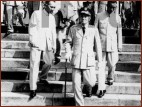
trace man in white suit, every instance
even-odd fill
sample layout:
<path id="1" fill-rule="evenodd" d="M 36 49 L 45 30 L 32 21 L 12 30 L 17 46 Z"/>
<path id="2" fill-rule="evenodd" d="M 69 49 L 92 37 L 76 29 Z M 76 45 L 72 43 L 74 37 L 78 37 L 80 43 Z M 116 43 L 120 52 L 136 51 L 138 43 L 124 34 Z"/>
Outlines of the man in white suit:
<path id="1" fill-rule="evenodd" d="M 67 36 L 66 47 L 66 58 L 71 58 L 71 64 L 73 68 L 72 76 L 73 80 L 73 85 L 75 98 L 76 106 L 84 106 L 84 100 L 81 87 L 81 79 L 83 76 L 83 82 L 88 85 L 92 87 L 95 85 L 96 81 L 95 62 L 95 51 L 94 51 L 95 49 L 97 54 L 98 60 L 98 62 L 101 63 L 102 59 L 102 51 L 100 39 L 98 31 L 94 26 L 89 25 L 90 17 L 91 15 L 88 10 L 83 10 L 79 13 L 81 13 L 81 24 L 79 24 L 75 25 L 70 28 L 69 35 Z M 72 59 L 71 56 L 71 47 L 73 52 L 72 55 Z"/>
<path id="2" fill-rule="evenodd" d="M 115 68 L 117 61 L 118 63 L 118 51 L 121 51 L 122 49 L 122 34 L 121 19 L 117 11 L 116 13 L 117 2 L 115 1 L 108 1 L 107 6 L 107 11 L 99 13 L 97 15 L 95 22 L 95 28 L 96 26 L 99 30 L 99 33 L 101 40 L 103 55 L 103 62 L 102 66 L 103 70 L 100 70 L 99 75 L 99 87 L 100 92 L 98 96 L 99 97 L 101 98 L 104 95 L 106 86 L 105 83 L 105 74 L 106 60 L 109 68 L 107 80 L 108 84 L 108 85 L 112 85 L 114 80 L 114 73 L 116 66 Z"/>
<path id="3" fill-rule="evenodd" d="M 46 85 L 48 84 L 46 80 L 47 78 L 48 71 L 50 70 L 54 57 L 54 54 L 56 50 L 56 32 L 55 19 L 53 15 L 52 14 L 55 8 L 55 2 L 53 1 L 45 1 L 44 4 L 44 9 L 40 10 L 38 10 L 34 11 L 31 17 L 29 25 L 29 31 L 30 39 L 29 41 L 31 49 L 30 56 L 30 92 L 30 96 L 32 99 L 35 95 L 36 97 L 36 91 L 37 87 L 36 82 L 37 84 L 38 75 L 39 73 L 39 78 L 40 82 L 45 83 Z M 39 72 L 39 67 L 41 56 L 42 56 L 45 63 L 42 68 L 40 75 Z"/>

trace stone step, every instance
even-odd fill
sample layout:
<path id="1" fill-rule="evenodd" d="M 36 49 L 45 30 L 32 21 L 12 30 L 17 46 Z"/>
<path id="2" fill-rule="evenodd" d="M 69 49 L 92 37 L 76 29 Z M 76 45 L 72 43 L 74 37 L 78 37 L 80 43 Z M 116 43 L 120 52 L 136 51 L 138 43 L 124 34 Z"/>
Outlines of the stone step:
<path id="1" fill-rule="evenodd" d="M 62 93 L 38 93 L 36 97 L 34 99 L 30 100 L 29 99 L 29 93 L 22 93 L 6 92 L 2 92 L 1 95 L 1 105 L 4 106 L 37 106 L 61 106 L 65 105 L 71 106 L 75 106 L 74 100 L 74 96 L 73 93 L 67 93 L 66 96 L 67 96 L 65 101 L 64 96 L 64 94 Z M 113 94 L 107 94 L 102 98 L 97 98 L 97 96 L 92 96 L 91 98 L 85 97 L 85 106 L 140 106 L 141 104 L 141 96 L 139 95 L 135 95 Z M 66 101 L 66 104 L 65 103 Z"/>
<path id="2" fill-rule="evenodd" d="M 139 36 L 140 37 L 136 36 L 132 36 L 132 37 L 127 36 L 123 36 L 123 43 L 130 44 L 141 44 L 141 37 Z"/>
<path id="3" fill-rule="evenodd" d="M 123 28 L 122 31 L 123 36 L 135 36 L 140 35 L 140 30 L 138 29 L 131 29 Z M 19 26 L 14 26 L 15 33 L 16 32 L 21 32 L 19 33 L 25 32 L 23 33 L 28 33 L 28 29 L 26 26 L 26 28 Z M 7 28 L 6 27 L 5 25 L 2 25 L 1 28 L 2 33 L 5 33 Z M 29 18 L 27 21 L 27 18 L 23 20 L 27 25 L 28 27 L 28 24 L 29 20 L 28 22 Z M 23 29 L 24 29 L 24 30 L 23 31 Z"/>
<path id="4" fill-rule="evenodd" d="M 1 55 L 2 59 L 3 57 L 12 58 L 30 58 L 30 49 L 1 49 Z"/>
<path id="5" fill-rule="evenodd" d="M 138 29 L 123 29 L 122 32 L 123 37 L 138 37 L 140 34 L 140 30 Z M 20 26 L 14 26 L 15 31 L 13 35 L 12 33 L 10 36 L 12 37 L 15 33 L 16 34 L 18 34 L 20 38 L 21 34 L 22 35 L 21 33 L 25 33 L 23 34 L 28 35 L 28 28 L 26 27 L 25 29 L 23 26 L 23 28 Z M 2 26 L 2 38 L 3 36 L 4 35 L 6 31 L 6 27 L 4 26 Z M 12 39 L 13 38 L 11 38 L 11 39 Z M 12 36 L 11 36 L 11 35 L 12 35 Z"/>
<path id="6" fill-rule="evenodd" d="M 141 52 L 119 52 L 119 61 L 141 61 Z"/>
<path id="7" fill-rule="evenodd" d="M 15 40 L 20 41 L 29 41 L 29 34 L 22 33 L 18 34 L 20 33 L 13 33 L 5 37 L 5 33 L 1 33 L 1 39 L 5 41 L 8 41 L 6 40 L 10 41 L 9 40 L 17 41 Z"/>
<path id="8" fill-rule="evenodd" d="M 23 33 L 27 34 L 28 32 L 28 27 L 16 26 L 14 24 L 13 28 L 14 26 L 14 33 Z M 5 26 L 1 26 L 1 33 L 3 34 L 7 32 L 7 27 Z"/>
<path id="9" fill-rule="evenodd" d="M 29 69 L 19 68 L 2 68 L 1 71 L 1 75 L 2 73 L 1 79 L 6 80 L 28 80 L 29 74 Z M 140 83 L 141 81 L 141 74 L 139 73 L 126 72 L 122 71 L 124 72 L 120 71 L 115 71 L 114 80 L 115 82 L 120 83 L 118 82 L 123 83 Z M 68 69 L 67 73 L 65 76 L 65 70 L 66 69 L 51 69 L 49 72 L 48 76 L 48 80 L 51 81 L 65 81 L 65 77 L 66 76 L 66 80 L 68 81 L 72 81 L 72 69 Z M 98 71 L 96 71 L 96 75 L 98 79 Z M 107 77 L 107 70 L 106 72 L 106 79 Z"/>
<path id="10" fill-rule="evenodd" d="M 1 49 L 1 57 L 4 58 L 30 58 L 30 49 Z M 141 61 L 141 52 L 119 52 L 119 60 L 122 61 Z M 61 56 L 64 57 L 65 53 L 64 49 L 63 51 L 62 49 Z"/>
<path id="11" fill-rule="evenodd" d="M 125 94 L 136 95 L 140 95 L 141 93 L 141 83 L 119 83 L 113 82 L 115 83 L 111 86 L 108 86 L 107 84 L 106 88 L 107 92 L 105 93 L 110 94 Z M 29 81 L 12 80 L 2 80 L 1 87 L 2 85 L 1 91 L 4 92 L 28 92 L 30 90 L 29 87 Z M 63 81 L 48 81 L 49 83 L 49 85 L 47 86 L 41 83 L 38 83 L 38 85 L 37 92 L 41 92 L 54 93 L 63 93 L 65 89 L 65 82 Z M 72 82 L 67 82 L 66 87 L 66 92 L 71 93 L 73 93 Z M 96 83 L 96 84 L 93 88 L 93 94 L 95 95 L 97 93 L 98 87 L 98 83 Z M 83 92 L 85 91 L 85 88 L 83 88 Z M 82 86 L 83 87 L 83 83 Z"/>
<path id="12" fill-rule="evenodd" d="M 123 27 L 122 31 L 122 35 L 125 36 L 137 36 L 141 35 L 140 32 L 141 34 L 140 29 L 124 29 Z"/>
<path id="13" fill-rule="evenodd" d="M 4 49 L 29 49 L 30 48 L 28 44 L 30 42 L 28 41 L 13 41 L 9 40 L 11 41 L 5 40 L 7 41 L 2 40 L 1 43 L 1 48 Z"/>
<path id="14" fill-rule="evenodd" d="M 141 44 L 123 44 L 122 52 L 141 52 Z"/>
<path id="15" fill-rule="evenodd" d="M 29 41 L 29 34 L 22 33 L 18 34 L 20 33 L 15 33 L 11 34 L 6 37 L 5 38 L 5 33 L 2 33 L 1 35 L 1 39 L 4 40 L 11 40 L 24 41 Z M 140 37 L 136 36 L 123 36 L 123 43 L 130 44 L 141 44 L 141 42 Z"/>
<path id="16" fill-rule="evenodd" d="M 133 71 L 140 72 L 141 70 L 141 60 L 140 62 L 138 61 L 119 61 L 116 65 L 116 70 L 119 71 Z"/>
<path id="17" fill-rule="evenodd" d="M 96 96 L 90 97 L 92 98 L 87 98 L 86 96 L 85 100 L 85 105 L 92 106 L 141 106 L 141 96 L 139 95 L 129 95 L 119 94 L 121 95 L 115 94 L 107 94 L 101 99 L 96 98 Z"/>
<path id="18" fill-rule="evenodd" d="M 19 41 L 15 40 L 17 41 L 11 40 L 2 40 L 1 43 L 1 48 L 4 49 L 27 49 L 28 48 L 29 49 L 28 43 L 30 42 L 26 41 Z M 122 51 L 125 52 L 141 52 L 141 45 L 139 44 L 123 44 L 123 48 Z M 64 47 L 63 48 L 64 50 Z"/>
<path id="19" fill-rule="evenodd" d="M 29 66 L 29 59 L 17 58 L 2 58 L 1 61 L 1 65 L 2 67 L 6 67 L 11 68 L 11 67 L 16 68 L 28 68 Z M 119 71 L 136 71 L 136 72 L 138 71 L 141 64 L 141 61 L 118 61 L 117 65 L 116 66 L 116 70 Z M 51 67 L 57 69 L 61 68 L 65 68 L 65 60 L 63 59 L 61 59 L 61 62 L 59 64 L 55 65 L 54 65 Z M 71 66 L 69 62 L 68 63 L 67 61 L 67 66 L 70 70 Z"/>

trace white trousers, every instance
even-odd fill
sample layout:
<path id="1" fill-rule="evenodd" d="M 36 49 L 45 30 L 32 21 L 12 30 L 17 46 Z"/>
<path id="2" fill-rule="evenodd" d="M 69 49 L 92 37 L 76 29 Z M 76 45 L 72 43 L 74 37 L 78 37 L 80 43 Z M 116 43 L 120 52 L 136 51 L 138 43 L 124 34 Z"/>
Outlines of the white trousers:
<path id="1" fill-rule="evenodd" d="M 102 61 L 103 59 L 102 64 L 103 65 L 99 68 L 98 77 L 98 90 L 105 90 L 106 88 L 105 82 L 106 78 L 106 73 L 105 71 L 106 65 L 107 62 L 108 70 L 108 77 L 107 78 L 110 79 L 114 79 L 114 76 L 115 66 L 118 61 L 118 52 L 103 52 Z"/>
<path id="2" fill-rule="evenodd" d="M 35 90 L 37 89 L 37 85 L 38 75 L 40 79 L 47 79 L 47 75 L 49 70 L 50 70 L 53 60 L 54 56 L 53 57 L 53 53 L 54 52 L 50 51 L 43 52 L 43 60 L 45 63 L 42 68 L 40 75 L 39 74 L 39 68 L 41 57 L 41 55 L 42 51 L 37 48 L 32 47 L 31 49 L 30 56 L 30 90 Z"/>
<path id="3" fill-rule="evenodd" d="M 91 67 L 88 69 L 73 69 L 72 77 L 73 83 L 74 94 L 75 98 L 76 106 L 84 106 L 84 100 L 82 91 L 81 82 L 81 77 L 82 75 L 80 74 L 83 74 L 83 80 L 84 84 L 86 84 L 92 87 L 95 85 L 96 81 L 96 74 L 95 67 Z"/>

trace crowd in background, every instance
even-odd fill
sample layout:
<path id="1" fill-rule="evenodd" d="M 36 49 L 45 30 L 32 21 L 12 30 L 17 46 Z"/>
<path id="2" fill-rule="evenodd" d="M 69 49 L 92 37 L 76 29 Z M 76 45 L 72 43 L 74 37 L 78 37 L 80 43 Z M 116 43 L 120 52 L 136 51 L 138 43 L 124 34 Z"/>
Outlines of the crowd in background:
<path id="1" fill-rule="evenodd" d="M 8 25 L 8 29 L 10 29 L 12 33 L 13 31 L 12 25 L 16 25 L 19 23 L 23 26 L 25 26 L 24 22 L 23 24 L 23 19 L 28 18 L 30 18 L 33 11 L 41 8 L 40 3 L 42 1 L 35 1 L 32 3 L 33 1 L 1 1 L 1 23 L 4 24 Z M 64 1 L 57 1 L 56 4 L 56 8 L 54 14 L 55 14 L 60 10 L 63 17 L 63 18 L 72 16 L 72 14 L 75 14 L 71 11 L 73 10 L 77 12 L 82 8 L 88 8 L 91 13 L 91 20 L 90 24 L 94 24 L 94 22 L 96 14 L 106 10 L 106 7 L 107 1 L 68 1 L 70 2 Z M 118 4 L 117 11 L 120 16 L 121 16 L 122 22 L 122 27 L 125 28 L 133 29 L 136 28 L 140 28 L 140 13 L 141 3 L 138 1 L 125 1 L 121 2 L 116 3 Z M 77 18 L 79 16 L 77 16 L 73 18 Z M 67 5 L 69 6 L 66 6 Z"/>

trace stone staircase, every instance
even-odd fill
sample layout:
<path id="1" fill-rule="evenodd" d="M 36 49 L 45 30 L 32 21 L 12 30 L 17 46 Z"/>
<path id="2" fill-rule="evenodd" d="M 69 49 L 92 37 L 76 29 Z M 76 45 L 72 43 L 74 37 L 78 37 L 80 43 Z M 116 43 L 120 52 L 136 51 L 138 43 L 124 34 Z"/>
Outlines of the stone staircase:
<path id="1" fill-rule="evenodd" d="M 74 100 L 74 98 L 72 86 L 72 76 L 71 78 L 72 70 L 69 62 L 67 63 L 68 69 L 66 77 L 67 77 L 67 89 L 66 100 L 64 99 L 65 79 L 65 61 L 63 58 L 60 63 L 56 65 L 53 65 L 48 75 L 49 86 L 44 86 L 44 84 L 38 83 L 37 95 L 34 99 L 30 100 L 29 99 L 29 82 L 28 78 L 29 72 L 29 55 L 30 55 L 28 43 L 29 36 L 25 33 L 15 33 L 1 40 L 1 78 L 2 78 L 1 85 L 1 105 L 4 106 L 40 106 L 61 106 L 65 105 L 65 101 L 66 101 L 66 105 L 73 106 L 75 105 Z M 141 48 L 140 44 L 123 44 L 123 51 L 119 53 L 120 59 L 119 57 L 119 62 L 117 63 L 115 75 L 115 81 L 113 86 L 107 86 L 107 91 L 104 97 L 99 99 L 96 95 L 97 89 L 97 83 L 96 85 L 93 89 L 93 95 L 91 98 L 85 97 L 85 105 L 88 106 L 140 106 L 141 104 L 141 71 L 140 67 L 141 63 Z M 62 49 L 62 56 L 64 56 L 64 49 Z M 106 72 L 107 74 L 107 70 L 106 68 Z M 3 32 L 2 35 L 3 37 Z"/>

